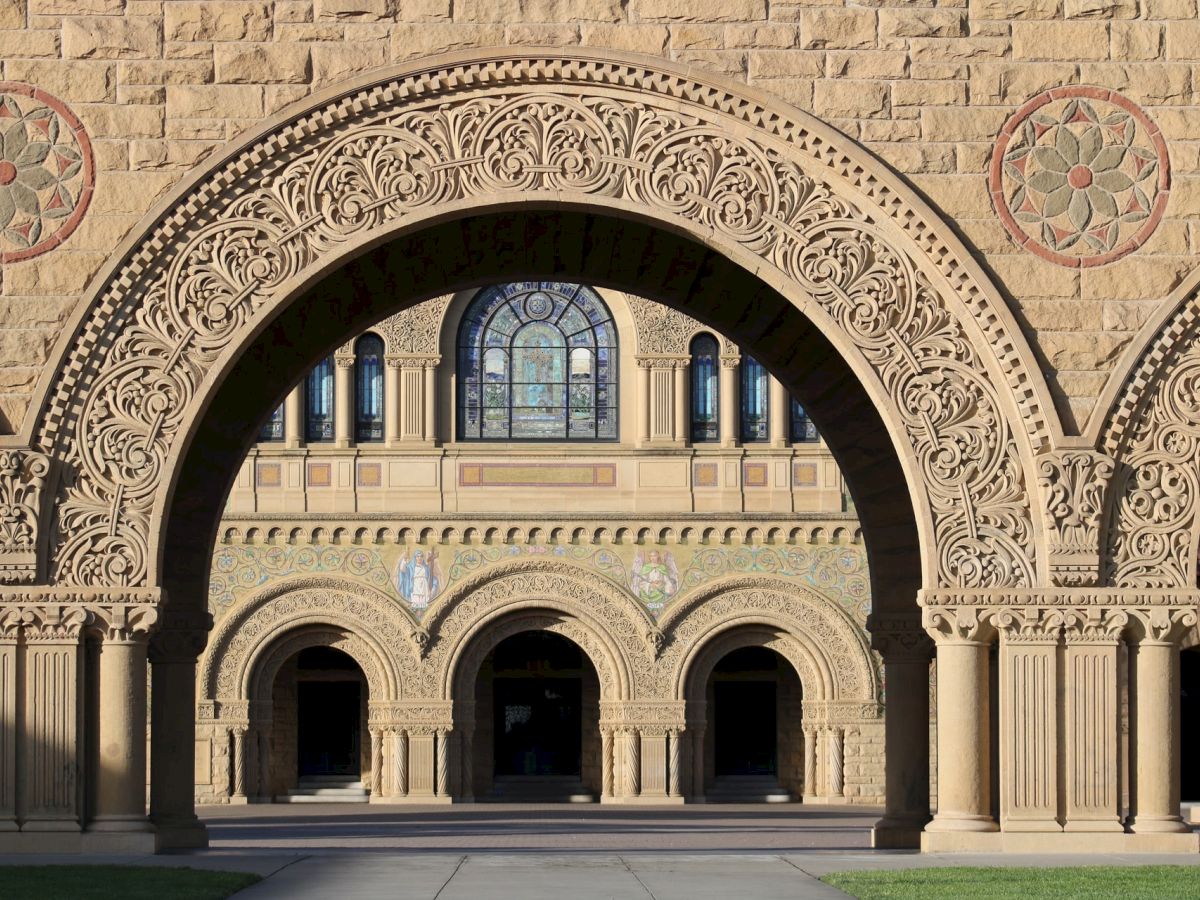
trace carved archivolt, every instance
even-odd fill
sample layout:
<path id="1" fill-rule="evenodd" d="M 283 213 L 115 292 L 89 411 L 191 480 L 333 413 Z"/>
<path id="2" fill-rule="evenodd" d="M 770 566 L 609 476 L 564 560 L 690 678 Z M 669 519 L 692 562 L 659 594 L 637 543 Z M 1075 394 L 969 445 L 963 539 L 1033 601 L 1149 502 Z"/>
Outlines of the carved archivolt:
<path id="1" fill-rule="evenodd" d="M 796 651 L 788 656 L 802 676 L 807 698 L 815 700 L 873 700 L 879 696 L 878 676 L 863 631 L 844 610 L 820 595 L 770 577 L 723 579 L 675 602 L 660 624 L 666 643 L 660 662 L 663 682 L 675 698 L 683 698 L 691 671 L 712 641 L 748 627 L 773 629 Z"/>
<path id="2" fill-rule="evenodd" d="M 345 95 L 283 123 L 242 151 L 216 161 L 206 177 L 191 184 L 98 285 L 60 362 L 36 428 L 36 445 L 64 462 L 68 477 L 59 508 L 51 576 L 59 583 L 103 586 L 153 584 L 166 489 L 181 437 L 204 410 L 217 360 L 234 355 L 289 291 L 357 249 L 444 207 L 538 202 L 639 211 L 736 259 L 753 258 L 762 278 L 793 299 L 867 380 L 894 435 L 903 440 L 925 545 L 937 555 L 935 580 L 942 586 L 987 587 L 1035 583 L 1035 552 L 1027 459 L 1046 442 L 1043 381 L 1006 308 L 953 237 L 901 184 L 836 133 L 801 114 L 657 63 L 596 57 L 555 58 L 507 50 L 502 57 L 434 65 Z"/>
<path id="3" fill-rule="evenodd" d="M 733 627 L 711 639 L 691 658 L 685 661 L 685 671 L 682 679 L 683 695 L 697 704 L 704 700 L 708 679 L 721 659 L 733 651 L 747 647 L 762 647 L 775 651 L 787 661 L 801 681 L 805 702 L 823 699 L 830 682 L 828 671 L 821 671 L 821 663 L 813 657 L 811 651 L 789 635 L 772 628 L 754 625 Z"/>
<path id="4" fill-rule="evenodd" d="M 248 693 L 243 699 L 260 704 L 261 709 L 270 710 L 274 683 L 280 669 L 294 655 L 312 647 L 328 647 L 342 651 L 352 658 L 361 669 L 367 684 L 369 701 L 373 703 L 378 696 L 387 696 L 388 673 L 384 672 L 384 665 L 374 647 L 359 635 L 321 625 L 314 625 L 292 630 L 272 644 L 255 659 L 246 661 L 248 672 Z"/>
<path id="5" fill-rule="evenodd" d="M 373 700 L 395 700 L 412 693 L 420 679 L 414 634 L 418 628 L 410 614 L 392 599 L 374 589 L 348 579 L 311 577 L 282 580 L 239 604 L 218 626 L 200 663 L 199 691 L 201 700 L 249 699 L 258 660 L 283 636 L 300 629 L 332 626 L 362 641 L 370 649 L 380 676 L 371 684 Z"/>

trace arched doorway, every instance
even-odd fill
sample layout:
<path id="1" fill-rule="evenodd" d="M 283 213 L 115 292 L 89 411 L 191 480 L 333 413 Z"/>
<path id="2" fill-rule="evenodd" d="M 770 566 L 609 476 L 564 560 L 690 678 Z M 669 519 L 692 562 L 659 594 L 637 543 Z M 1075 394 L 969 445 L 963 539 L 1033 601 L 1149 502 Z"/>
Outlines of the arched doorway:
<path id="1" fill-rule="evenodd" d="M 548 632 L 528 631 L 503 639 L 481 663 L 475 687 L 475 795 L 477 799 L 588 802 L 600 796 L 601 758 L 599 719 L 600 684 L 595 669 L 584 652 L 568 638 Z"/>
<path id="2" fill-rule="evenodd" d="M 706 746 L 705 797 L 711 802 L 783 802 L 800 797 L 803 791 L 804 765 L 804 736 L 802 724 L 803 688 L 797 674 L 778 653 L 767 647 L 749 646 L 730 651 L 714 667 L 706 684 Z"/>
<path id="3" fill-rule="evenodd" d="M 282 802 L 310 802 L 324 800 L 347 802 L 368 800 L 362 777 L 370 765 L 370 743 L 367 737 L 368 684 L 360 666 L 346 653 L 333 647 L 315 646 L 301 650 L 283 664 L 276 675 L 272 693 L 272 716 L 274 732 L 270 782 L 273 794 Z"/>

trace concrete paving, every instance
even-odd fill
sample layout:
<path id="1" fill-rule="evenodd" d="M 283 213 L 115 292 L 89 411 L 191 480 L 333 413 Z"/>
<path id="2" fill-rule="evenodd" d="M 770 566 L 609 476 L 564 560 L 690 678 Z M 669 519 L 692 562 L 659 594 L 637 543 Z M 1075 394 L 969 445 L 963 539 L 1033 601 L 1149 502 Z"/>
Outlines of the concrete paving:
<path id="1" fill-rule="evenodd" d="M 1200 865 L 1200 856 L 1104 855 L 923 855 L 911 852 L 869 850 L 869 828 L 879 811 L 863 808 L 795 806 L 598 807 L 489 805 L 485 806 L 340 807 L 251 806 L 201 809 L 213 844 L 208 850 L 153 856 L 7 856 L 0 864 L 81 864 L 158 865 L 254 872 L 265 879 L 237 895 L 239 900 L 505 900 L 647 898 L 654 900 L 776 900 L 780 898 L 845 898 L 818 878 L 833 871 L 943 866 Z"/>

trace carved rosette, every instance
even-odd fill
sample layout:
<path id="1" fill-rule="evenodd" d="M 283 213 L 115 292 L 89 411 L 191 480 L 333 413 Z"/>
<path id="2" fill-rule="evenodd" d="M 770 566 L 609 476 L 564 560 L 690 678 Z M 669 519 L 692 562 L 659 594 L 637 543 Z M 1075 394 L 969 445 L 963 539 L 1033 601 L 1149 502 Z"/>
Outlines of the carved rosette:
<path id="1" fill-rule="evenodd" d="M 1097 585 L 1100 577 L 1100 530 L 1107 487 L 1114 470 L 1112 458 L 1094 451 L 1072 450 L 1045 454 L 1038 459 L 1038 477 L 1046 512 L 1047 544 L 1050 574 L 1055 584 L 1067 586 Z"/>
<path id="2" fill-rule="evenodd" d="M 811 301 L 810 316 L 849 353 L 861 355 L 893 407 L 884 413 L 908 439 L 932 521 L 939 584 L 975 587 L 1033 584 L 1035 566 L 1028 481 L 1021 465 L 1020 441 L 1043 442 L 1043 419 L 1028 385 L 1034 382 L 990 296 L 917 212 L 821 134 L 735 95 L 628 63 L 542 58 L 459 65 L 452 74 L 431 69 L 355 98 L 342 98 L 286 127 L 289 140 L 259 142 L 178 203 L 188 214 L 168 215 L 113 274 L 67 354 L 70 377 L 58 381 L 40 426 L 39 445 L 62 457 L 71 475 L 60 509 L 52 576 L 63 584 L 145 585 L 157 541 L 155 499 L 177 440 L 203 405 L 199 387 L 221 352 L 248 339 L 285 286 L 311 274 L 352 243 L 446 203 L 531 201 L 629 204 L 732 252 L 751 253 Z M 1015 398 L 1013 414 L 1026 419 L 1019 438 L 995 388 L 1007 380 Z M 983 355 L 987 346 L 1001 347 L 1002 361 Z"/>

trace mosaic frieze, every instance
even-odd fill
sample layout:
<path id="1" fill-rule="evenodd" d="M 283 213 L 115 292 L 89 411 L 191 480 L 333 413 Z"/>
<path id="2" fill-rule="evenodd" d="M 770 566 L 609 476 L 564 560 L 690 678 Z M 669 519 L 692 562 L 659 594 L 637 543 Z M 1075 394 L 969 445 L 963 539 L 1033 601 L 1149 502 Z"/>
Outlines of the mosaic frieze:
<path id="1" fill-rule="evenodd" d="M 516 545 L 451 546 L 434 543 L 350 548 L 332 545 L 243 545 L 218 547 L 214 556 L 209 598 L 211 611 L 218 616 L 242 597 L 279 578 L 320 573 L 349 575 L 393 597 L 419 614 L 448 588 L 491 565 L 525 556 L 549 556 L 599 573 L 637 598 L 655 615 L 668 607 L 675 598 L 730 575 L 767 574 L 795 581 L 841 603 L 853 617 L 864 623 L 870 608 L 869 583 L 864 549 L 861 545 L 727 546 L 642 545 L 596 546 L 558 545 Z"/>

